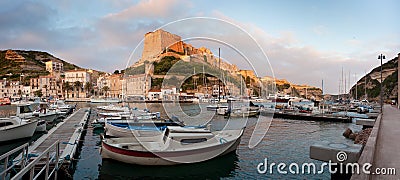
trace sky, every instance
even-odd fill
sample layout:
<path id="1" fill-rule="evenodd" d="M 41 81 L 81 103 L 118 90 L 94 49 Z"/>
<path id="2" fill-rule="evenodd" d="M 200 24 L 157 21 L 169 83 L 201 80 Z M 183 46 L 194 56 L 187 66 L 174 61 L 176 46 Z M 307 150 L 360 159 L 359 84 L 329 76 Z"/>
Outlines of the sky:
<path id="1" fill-rule="evenodd" d="M 183 40 L 198 47 L 206 46 L 216 55 L 221 47 L 221 57 L 226 61 L 237 64 L 240 69 L 254 69 L 258 76 L 273 76 L 299 84 L 306 84 L 320 87 L 323 79 L 325 93 L 338 93 L 342 67 L 350 85 L 379 64 L 378 55 L 382 53 L 386 56 L 385 62 L 396 57 L 400 50 L 400 23 L 398 22 L 400 2 L 396 0 L 338 0 L 334 1 L 322 0 L 301 0 L 217 1 L 207 0 L 201 1 L 179 0 L 143 0 L 137 1 L 117 0 L 60 0 L 56 1 L 38 0 L 6 0 L 0 2 L 0 49 L 41 50 L 82 67 L 111 72 L 117 69 L 122 69 L 138 60 L 141 54 L 141 44 L 145 33 L 161 28 L 181 36 Z"/>

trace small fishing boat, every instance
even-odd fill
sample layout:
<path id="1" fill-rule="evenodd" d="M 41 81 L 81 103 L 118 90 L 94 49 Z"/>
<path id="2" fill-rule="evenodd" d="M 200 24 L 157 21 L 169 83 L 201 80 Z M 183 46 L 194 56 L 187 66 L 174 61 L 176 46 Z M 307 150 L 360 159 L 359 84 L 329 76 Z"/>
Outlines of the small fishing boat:
<path id="1" fill-rule="evenodd" d="M 101 156 L 105 159 L 112 159 L 126 163 L 142 165 L 172 165 L 186 163 L 195 163 L 205 161 L 235 151 L 240 142 L 244 129 L 216 131 L 212 132 L 207 129 L 199 129 L 179 127 L 175 127 L 168 126 L 164 131 L 157 136 L 149 137 L 138 137 L 134 138 L 130 137 L 118 138 L 107 138 L 102 140 Z"/>
<path id="2" fill-rule="evenodd" d="M 175 122 L 171 120 L 146 121 L 142 121 L 134 120 L 130 119 L 132 120 L 106 120 L 104 128 L 104 131 L 105 135 L 115 137 L 133 137 L 135 132 L 135 136 L 154 136 L 160 134 L 162 130 L 163 130 L 168 126 L 184 126 L 184 124 L 183 123 Z"/>
<path id="3" fill-rule="evenodd" d="M 235 108 L 231 110 L 232 111 L 227 113 L 229 113 L 228 116 L 233 117 L 253 117 L 258 115 L 260 110 L 249 107 L 243 107 L 241 108 Z"/>
<path id="4" fill-rule="evenodd" d="M 38 120 L 34 120 L 32 119 L 28 120 L 24 120 L 20 118 L 15 116 L 12 116 L 8 118 L 0 118 L 0 142 L 2 142 L 19 139 L 25 138 L 32 137 L 34 133 L 38 123 Z"/>

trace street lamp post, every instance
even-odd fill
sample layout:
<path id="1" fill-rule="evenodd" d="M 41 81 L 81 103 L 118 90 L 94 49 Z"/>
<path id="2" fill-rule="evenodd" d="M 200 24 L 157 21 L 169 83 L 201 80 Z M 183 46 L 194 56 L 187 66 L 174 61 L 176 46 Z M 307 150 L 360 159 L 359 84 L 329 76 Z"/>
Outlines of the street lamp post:
<path id="1" fill-rule="evenodd" d="M 381 64 L 380 69 L 381 73 L 380 74 L 381 81 L 380 85 L 381 83 L 380 95 L 380 99 L 381 113 L 383 112 L 383 85 L 382 70 L 382 62 L 384 58 L 385 60 L 385 56 L 382 54 L 381 53 L 378 57 L 379 61 L 380 59 Z"/>

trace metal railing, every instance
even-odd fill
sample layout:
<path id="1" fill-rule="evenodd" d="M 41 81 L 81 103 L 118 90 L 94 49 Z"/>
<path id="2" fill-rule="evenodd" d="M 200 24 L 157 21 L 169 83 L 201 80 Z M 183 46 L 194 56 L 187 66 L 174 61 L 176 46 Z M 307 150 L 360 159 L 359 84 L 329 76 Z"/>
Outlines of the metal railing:
<path id="1" fill-rule="evenodd" d="M 4 171 L 0 172 L 0 174 L 3 180 L 7 178 L 6 177 L 8 173 L 17 163 L 13 163 L 10 167 L 9 164 L 9 157 L 13 154 L 21 150 L 22 150 L 21 157 L 21 163 L 20 163 L 22 168 L 25 167 L 26 163 L 26 160 L 28 152 L 28 148 L 29 144 L 27 143 L 24 144 L 0 156 L 0 161 L 4 159 Z"/>
<path id="2" fill-rule="evenodd" d="M 19 172 L 13 177 L 12 176 L 11 180 L 18 179 L 22 179 L 23 176 L 28 172 L 29 172 L 29 179 L 32 180 L 38 179 L 40 175 L 45 171 L 45 175 L 44 179 L 49 179 L 54 173 L 54 179 L 56 180 L 57 178 L 57 171 L 59 166 L 60 148 L 59 142 L 58 140 L 49 147 L 40 155 L 38 157 L 28 164 Z M 35 175 L 35 166 L 44 158 L 46 162 L 45 166 L 42 167 L 39 172 Z M 53 162 L 54 160 L 55 165 L 53 169 L 49 173 L 50 169 L 50 162 Z M 55 150 L 55 156 L 49 153 L 54 152 L 50 150 Z"/>

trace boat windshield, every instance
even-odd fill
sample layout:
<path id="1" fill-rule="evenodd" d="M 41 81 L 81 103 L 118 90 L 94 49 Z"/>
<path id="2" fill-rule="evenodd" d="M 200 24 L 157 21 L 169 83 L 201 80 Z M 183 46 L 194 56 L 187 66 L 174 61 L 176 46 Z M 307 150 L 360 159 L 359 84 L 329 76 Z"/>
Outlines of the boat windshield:
<path id="1" fill-rule="evenodd" d="M 166 127 L 165 132 L 163 138 L 164 143 L 165 143 L 169 135 L 169 129 L 167 128 Z"/>

